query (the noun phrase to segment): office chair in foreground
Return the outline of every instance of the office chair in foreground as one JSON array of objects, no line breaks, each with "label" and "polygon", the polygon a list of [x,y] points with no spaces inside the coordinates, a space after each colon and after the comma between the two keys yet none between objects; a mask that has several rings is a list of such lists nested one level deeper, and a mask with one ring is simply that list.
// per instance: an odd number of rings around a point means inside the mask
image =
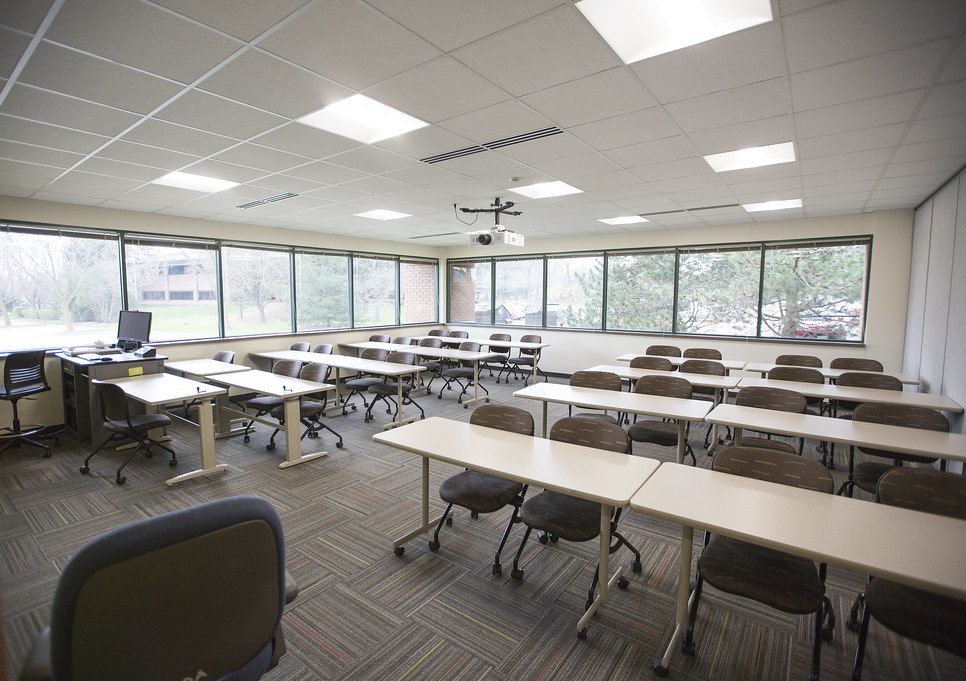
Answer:
[{"label": "office chair in foreground", "polygon": [[280,621],[284,606],[297,596],[298,587],[285,569],[283,531],[276,512],[269,503],[256,497],[241,496],[223,499],[125,525],[100,536],[81,548],[64,568],[54,596],[49,628],[40,633],[20,674],[19,681],[63,681],[87,679],[102,681],[179,681],[186,679],[253,681],[275,666],[286,650]]}]

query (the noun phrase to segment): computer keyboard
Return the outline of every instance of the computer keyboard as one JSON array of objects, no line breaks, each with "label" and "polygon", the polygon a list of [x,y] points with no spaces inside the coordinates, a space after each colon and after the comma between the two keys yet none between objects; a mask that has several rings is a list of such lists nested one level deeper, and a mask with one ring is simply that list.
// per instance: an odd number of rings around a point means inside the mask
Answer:
[{"label": "computer keyboard", "polygon": [[107,347],[77,346],[75,347],[63,348],[63,352],[68,355],[77,356],[84,354],[96,354],[100,355],[111,354],[119,354],[123,351],[119,348],[113,347]]}]

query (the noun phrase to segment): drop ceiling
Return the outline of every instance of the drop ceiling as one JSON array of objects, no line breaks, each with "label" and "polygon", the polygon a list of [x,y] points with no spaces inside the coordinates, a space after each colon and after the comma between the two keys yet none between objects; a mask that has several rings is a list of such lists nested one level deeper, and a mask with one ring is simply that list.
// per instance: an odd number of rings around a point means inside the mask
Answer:
[{"label": "drop ceiling", "polygon": [[[267,2],[148,0],[13,0],[0,4],[0,195],[399,241],[460,230],[452,205],[482,207],[498,195],[513,199],[525,215],[506,222],[530,239],[701,226],[914,207],[966,163],[966,5],[960,0],[778,0],[774,21],[626,66],[571,3],[554,0],[275,0]],[[359,92],[431,124],[418,130],[368,145],[296,123],[294,119]],[[714,173],[701,156],[793,140],[797,162],[722,173]],[[213,195],[148,183],[173,170],[239,182],[239,186]],[[429,164],[422,159],[554,126],[560,134]],[[556,180],[578,187],[584,193],[534,200],[507,193],[509,187]],[[736,205],[802,198],[802,209],[749,214]],[[413,216],[388,222],[355,217],[370,210],[392,210]],[[644,213],[653,215],[648,223],[613,226],[597,220]],[[420,238],[416,243],[444,246],[463,242],[458,236]],[[237,206],[287,192],[298,196],[245,209]],[[689,212],[701,206],[736,207]]]}]

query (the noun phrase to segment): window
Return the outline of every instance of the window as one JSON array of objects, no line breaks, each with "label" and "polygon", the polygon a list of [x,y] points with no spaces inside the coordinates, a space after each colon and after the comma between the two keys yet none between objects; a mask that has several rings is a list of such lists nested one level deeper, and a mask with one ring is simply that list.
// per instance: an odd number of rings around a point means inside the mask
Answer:
[{"label": "window", "polygon": [[617,330],[671,332],[673,317],[675,254],[671,251],[609,255],[607,261],[607,328]]},{"label": "window", "polygon": [[125,268],[127,280],[128,309],[152,312],[151,340],[164,341],[215,337],[219,336],[218,309],[215,300],[195,300],[194,290],[198,288],[214,289],[217,276],[216,253],[213,246],[189,243],[161,242],[147,238],[131,237],[125,243]]},{"label": "window", "polygon": [[543,258],[538,259],[497,260],[495,264],[496,296],[494,303],[494,320],[496,324],[536,326],[543,326]]},{"label": "window", "polygon": [[391,325],[395,324],[397,312],[396,307],[397,293],[396,268],[397,264],[394,260],[366,257],[354,257],[353,262],[353,297],[354,325],[357,327]]},{"label": "window", "polygon": [[297,326],[299,331],[319,329],[342,328],[350,328],[349,283],[349,257],[344,255],[297,253],[295,257],[297,306]]},{"label": "window", "polygon": [[837,244],[779,245],[766,247],[762,302],[761,337],[837,340],[861,340],[864,312],[865,275],[870,245],[867,240]]},{"label": "window", "polygon": [[400,270],[400,303],[399,307],[400,323],[404,324],[426,322],[434,322],[438,320],[437,293],[437,268],[435,262],[401,260],[399,264]]},{"label": "window", "polygon": [[216,292],[213,290],[198,290],[198,300],[211,301],[216,299]]},{"label": "window", "polygon": [[602,324],[602,299],[604,260],[602,255],[576,255],[572,256],[547,258],[547,327],[564,327],[600,329]]},{"label": "window", "polygon": [[451,263],[449,267],[449,288],[448,293],[449,321],[455,323],[483,323],[488,325],[491,321],[492,305],[491,301],[492,265],[490,261],[474,262],[461,261],[457,263]]},{"label": "window", "polygon": [[757,323],[760,265],[760,246],[682,250],[679,257],[677,321],[676,332],[687,334],[701,334],[755,336],[757,332]]},{"label": "window", "polygon": [[231,246],[221,248],[222,258],[223,294],[225,298],[225,334],[231,336],[286,332],[292,331],[290,288],[291,276],[290,257],[288,252]]},{"label": "window", "polygon": [[121,302],[120,289],[118,241],[116,236],[100,235],[63,234],[29,229],[0,232],[0,350],[7,351],[34,348],[39,346],[56,347],[89,344],[96,340],[111,341],[116,338],[117,320]]}]

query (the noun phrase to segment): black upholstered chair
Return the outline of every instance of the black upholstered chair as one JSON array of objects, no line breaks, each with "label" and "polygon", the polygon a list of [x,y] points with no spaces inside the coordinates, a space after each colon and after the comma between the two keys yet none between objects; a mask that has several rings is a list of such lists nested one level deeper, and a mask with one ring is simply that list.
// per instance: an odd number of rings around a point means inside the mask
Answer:
[{"label": "black upholstered chair", "polygon": [[[852,387],[896,391],[903,391],[903,384],[898,378],[882,373],[870,373],[865,370],[844,372],[836,380],[836,386],[843,387]],[[862,403],[848,400],[834,400],[829,405],[829,412],[833,417],[851,419],[853,411]],[[831,443],[829,448],[827,464],[830,469],[834,469],[835,443]],[[850,473],[854,464],[854,449],[853,454],[850,458]],[[839,490],[840,494],[847,488],[848,482]]]},{"label": "black upholstered chair", "polygon": [[[243,407],[246,411],[250,409],[255,411],[255,418],[269,414],[271,410],[283,404],[283,398],[270,395],[263,395],[255,397],[244,402]],[[292,360],[278,360],[273,364],[272,373],[293,378],[298,377],[303,362]],[[250,441],[250,434],[255,422],[252,418],[246,424],[243,439],[246,444]]]},{"label": "black upholstered chair", "polygon": [[[705,583],[725,592],[754,600],[786,613],[815,616],[811,679],[817,681],[819,677],[822,641],[831,641],[835,620],[831,602],[825,594],[826,565],[822,562],[817,566],[812,560],[725,536],[706,533],[704,548],[698,560],[698,575],[692,596],[693,601],[682,648],[688,654],[695,654],[694,628]],[[831,494],[834,488],[832,476],[819,462],[792,454],[749,447],[729,447],[718,453],[713,462],[714,471]]]},{"label": "black upholstered chair", "polygon": [[[543,533],[539,536],[541,543],[555,542],[559,539],[575,542],[591,541],[599,537],[601,521],[601,504],[548,490],[526,500],[521,508],[521,519],[527,528],[514,559],[511,577],[518,581],[523,579],[524,571],[519,567],[520,559],[531,533],[535,529]],[[626,434],[619,426],[594,419],[567,417],[557,420],[551,429],[550,439],[558,441],[622,453],[629,453],[630,443]],[[622,509],[617,509],[612,518],[610,530],[613,541],[609,553],[613,553],[625,546],[634,556],[632,568],[635,573],[643,571],[639,552],[617,529]],[[587,608],[593,604],[598,580],[598,570],[596,570],[588,593]],[[618,582],[618,588],[626,589],[629,581],[622,576]],[[578,634],[583,639],[586,635],[586,629]]]},{"label": "black upholstered chair", "polygon": [[[474,362],[462,359],[457,366],[443,369],[441,374],[444,384],[437,395],[438,399],[442,399],[443,391],[447,389],[452,390],[451,383],[455,382],[461,389],[457,401],[462,405],[462,398],[474,384]],[[480,352],[481,344],[471,341],[464,341],[459,345],[458,350],[469,352]],[[483,390],[485,394],[489,396],[489,391],[480,383],[476,383],[477,387]],[[464,405],[465,409],[469,405]]]},{"label": "black upholstered chair", "polygon": [[[407,376],[402,376],[391,379],[385,376],[378,382],[368,387],[368,393],[374,396],[370,402],[365,415],[365,423],[372,420],[372,409],[379,400],[387,404],[386,413],[396,416],[403,405],[413,405],[419,410],[421,419],[425,418],[425,413],[422,407],[412,399],[411,393],[415,385],[415,374]],[[385,358],[385,362],[408,365],[418,365],[417,356],[411,353],[403,352],[392,352]],[[402,387],[402,405],[397,404],[400,383]]]},{"label": "black upholstered chair", "polygon": [[382,334],[372,334],[368,339],[369,342],[390,343],[391,339],[390,335]]},{"label": "black upholstered chair", "polygon": [[405,336],[400,336],[392,339],[392,344],[399,345],[415,345],[416,343],[415,339],[411,337]]},{"label": "black upholstered chair", "polygon": [[[679,423],[675,421],[651,419],[638,420],[635,416],[635,422],[628,427],[628,435],[632,443],[637,442],[653,444],[661,446],[677,448]],[[693,391],[691,383],[685,379],[672,375],[651,375],[642,377],[636,382],[635,393],[687,399],[692,397]],[[692,447],[687,441],[688,428],[686,426],[685,450],[696,466],[696,459]]]},{"label": "black upholstered chair", "polygon": [[269,503],[256,497],[237,496],[210,502],[125,525],[94,539],[75,553],[62,571],[54,596],[49,626],[37,637],[18,681],[65,681],[77,679],[160,681],[203,678],[207,681],[254,681],[276,666],[285,649],[281,618],[284,606],[295,599],[299,588],[285,569],[283,530],[277,514]]},{"label": "black upholstered chair", "polygon": [[713,360],[722,360],[722,355],[719,350],[710,348],[688,348],[683,351],[683,357],[686,358]]},{"label": "black upholstered chair", "polygon": [[309,352],[311,345],[309,342],[297,342],[290,345],[290,350],[292,351]]},{"label": "black upholstered chair", "polygon": [[[623,379],[611,372],[593,371],[580,371],[572,373],[569,384],[573,387],[583,387],[603,390],[622,391],[623,385]],[[606,413],[595,413],[589,412],[576,414],[577,417],[598,419],[619,426],[624,420],[624,415],[620,412],[616,418]],[[568,404],[568,416],[573,416],[573,406]]]},{"label": "black upholstered chair", "polygon": [[439,329],[433,329],[428,332],[427,336],[438,337],[444,337],[446,334],[445,330]]},{"label": "black upholstered chair", "polygon": [[[743,388],[738,392],[735,403],[739,406],[743,406],[802,414],[806,413],[808,404],[804,396],[794,391],[779,388],[751,386]],[[765,448],[793,454],[801,454],[804,447],[804,439],[800,439],[800,443],[797,449],[786,442],[771,439],[770,433],[764,437],[746,436],[743,431],[739,440],[735,442],[736,446]]]},{"label": "black upholstered chair", "polygon": [[822,368],[823,364],[821,359],[815,356],[791,354],[778,355],[774,364],[815,368]]},{"label": "black upholstered chair", "polygon": [[682,357],[682,352],[680,348],[675,346],[657,344],[648,346],[644,353],[648,355],[670,357]]},{"label": "black upholstered chair", "polygon": [[32,426],[24,429],[19,417],[18,400],[50,390],[44,371],[45,350],[27,351],[10,353],[4,361],[3,384],[0,388],[0,400],[10,401],[12,409],[12,425],[0,434],[0,453],[25,442],[43,450],[45,459],[51,455],[49,446],[40,441],[44,439],[58,439],[55,434],[43,435],[44,426]]},{"label": "black upholstered chair", "polygon": [[132,448],[116,473],[116,482],[119,486],[126,481],[126,477],[122,476],[122,472],[135,455],[142,452],[148,458],[152,457],[151,447],[156,446],[170,453],[169,466],[177,466],[176,454],[173,449],[150,438],[148,434],[153,429],[165,427],[171,425],[171,418],[164,414],[132,414],[127,396],[121,387],[113,383],[94,382],[95,390],[104,419],[103,428],[110,433],[109,437],[98,445],[86,458],[79,470],[83,474],[90,473],[89,462],[106,444],[130,440],[134,441],[137,445]]},{"label": "black upholstered chair", "polygon": [[675,371],[675,366],[668,358],[661,356],[645,355],[632,358],[630,362],[630,367],[635,368],[662,371]]},{"label": "black upholstered chair", "polygon": [[312,348],[311,352],[318,354],[333,354],[334,348],[333,344],[324,344],[317,344]]},{"label": "black upholstered chair", "polygon": [[447,333],[443,341],[444,347],[453,348],[453,349],[458,348],[463,339],[469,338],[469,332],[457,330],[452,330]]},{"label": "black upholstered chair", "polygon": [[[368,408],[369,404],[366,399],[365,396],[371,386],[382,382],[383,378],[377,375],[361,374],[356,378],[344,381],[344,386],[349,390],[348,394],[343,397],[342,415],[347,415],[347,411],[346,407],[353,396],[358,395],[363,401],[363,406]],[[361,351],[359,357],[362,359],[377,361],[385,361],[389,354],[389,351],[382,349],[366,348]],[[352,405],[354,412],[356,405]]]},{"label": "black upholstered chair", "polygon": [[[308,437],[312,439],[319,438],[319,430],[327,430],[338,438],[336,444],[337,448],[343,448],[343,439],[341,435],[321,420],[324,415],[327,398],[327,390],[319,393],[311,394],[300,397],[299,412],[299,419],[305,429],[301,435],[301,439]],[[328,373],[328,366],[320,363],[307,363],[300,369],[299,379],[323,384]],[[284,403],[273,408],[270,412],[271,416],[279,422],[279,427],[275,428],[266,447],[269,452],[276,448],[275,438],[285,424],[284,417]]]},{"label": "black upholstered chair", "polygon": [[[441,359],[433,358],[421,358],[417,361],[423,366],[426,367],[426,371],[421,373],[420,377],[422,385],[425,385],[427,395],[431,394],[431,386],[435,379],[440,377],[445,363]],[[418,346],[421,347],[438,349],[442,348],[442,340],[438,337],[432,337],[430,338],[424,338],[419,341]],[[428,382],[424,379],[426,374],[432,375]]]},{"label": "black upholstered chair", "polygon": [[[870,624],[873,619],[890,630],[902,636],[946,651],[966,659],[966,601],[899,584],[880,578],[870,580],[860,598],[862,615],[851,681],[860,681]],[[896,468],[881,477],[878,484],[879,501],[884,504],[966,520],[966,480],[963,476],[928,469]]]},{"label": "black upholstered chair", "polygon": [[[522,373],[526,386],[533,371],[523,371],[523,367],[533,367],[536,363],[536,373],[544,376],[545,382],[549,381],[549,377],[539,368],[539,361],[542,349],[538,348],[533,349],[521,348],[520,355],[508,359],[509,370],[506,380],[507,384],[511,373],[516,381]],[[522,335],[520,341],[528,343],[542,343],[542,337],[535,334]]]},{"label": "black upholstered chair", "polygon": [[[511,348],[507,346],[501,346],[497,344],[491,344],[487,347],[489,351],[498,355],[497,357],[486,361],[486,365],[489,370],[489,377],[493,376],[494,365],[496,362],[497,374],[497,383],[500,383],[500,377],[505,371],[509,371],[508,361],[510,356]],[[494,333],[489,336],[490,341],[512,341],[511,334],[499,333]]]},{"label": "black upholstered chair", "polygon": [[[721,362],[713,359],[694,358],[685,360],[679,367],[681,373],[699,374],[710,376],[727,376],[727,370]],[[692,392],[692,399],[697,399],[714,402],[717,391],[713,388],[694,386]],[[710,445],[710,434],[713,426],[707,424],[704,443],[706,450]],[[685,351],[685,358],[692,351],[705,349],[690,349]],[[717,353],[720,360],[720,352],[708,349],[708,353]]]},{"label": "black upholstered chair", "polygon": [[866,358],[843,357],[833,359],[830,364],[830,368],[853,371],[876,372],[884,372],[883,364],[877,360]]},{"label": "black upholstered chair", "polygon": [[234,363],[235,355],[236,353],[233,351],[217,351],[212,357],[213,360],[228,363]]},{"label": "black upholstered chair", "polygon": [[[519,522],[519,511],[527,490],[526,485],[497,477],[484,473],[467,469],[463,472],[452,476],[441,484],[439,494],[447,506],[436,527],[433,538],[429,543],[430,551],[436,551],[440,548],[439,535],[444,523],[450,527],[453,522],[451,512],[454,505],[466,508],[474,519],[483,514],[495,512],[507,506],[513,506],[513,511],[497,548],[491,574],[498,575],[502,573],[500,557],[513,526]],[[518,408],[500,405],[482,405],[474,410],[470,417],[470,424],[532,436],[534,431],[534,422],[531,413]]]}]

